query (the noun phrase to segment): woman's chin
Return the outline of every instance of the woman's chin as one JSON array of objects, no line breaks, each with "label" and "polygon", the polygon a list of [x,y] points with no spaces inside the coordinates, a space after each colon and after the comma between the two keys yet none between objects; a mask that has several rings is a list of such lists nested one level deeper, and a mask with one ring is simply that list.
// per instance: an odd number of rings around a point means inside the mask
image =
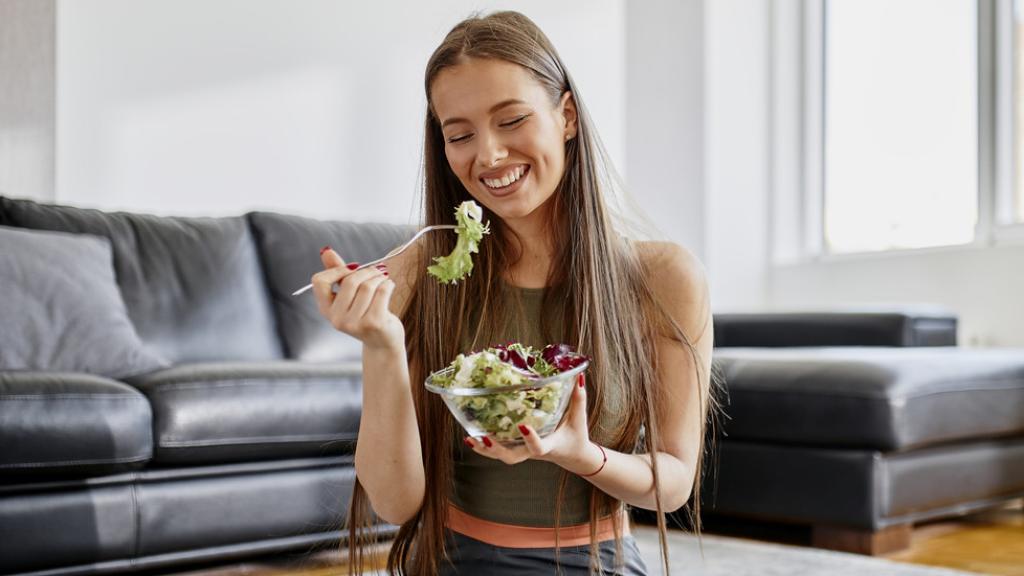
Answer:
[{"label": "woman's chin", "polygon": [[504,221],[513,221],[522,219],[528,217],[535,211],[536,207],[515,204],[513,205],[499,205],[489,209],[497,217]]},{"label": "woman's chin", "polygon": [[[526,190],[517,190],[516,193],[501,197],[492,196],[485,191],[477,191],[471,195],[476,201],[484,206],[490,213],[504,221],[514,221],[537,215],[544,209],[546,202],[538,200]],[[550,200],[550,197],[545,200]]]}]

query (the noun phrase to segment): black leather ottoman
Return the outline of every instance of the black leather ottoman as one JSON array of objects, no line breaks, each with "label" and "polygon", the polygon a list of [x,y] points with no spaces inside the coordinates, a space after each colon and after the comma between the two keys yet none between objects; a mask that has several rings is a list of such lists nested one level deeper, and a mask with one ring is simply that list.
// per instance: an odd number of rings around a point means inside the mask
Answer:
[{"label": "black leather ottoman", "polygon": [[727,383],[729,398],[715,481],[708,483],[704,505],[713,513],[811,525],[814,546],[876,554],[908,546],[912,523],[972,511],[1024,496],[1024,350],[965,349],[954,347],[841,347],[823,348],[719,348],[714,358]]}]

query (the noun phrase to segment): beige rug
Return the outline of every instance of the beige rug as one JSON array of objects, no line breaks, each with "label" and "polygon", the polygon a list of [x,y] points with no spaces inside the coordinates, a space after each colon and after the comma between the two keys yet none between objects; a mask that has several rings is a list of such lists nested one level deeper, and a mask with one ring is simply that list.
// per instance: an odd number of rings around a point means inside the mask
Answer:
[{"label": "beige rug", "polygon": [[[951,576],[967,576],[975,573],[903,563],[853,554],[703,534],[701,547],[696,536],[678,531],[669,531],[669,538],[671,575],[692,576]],[[651,576],[660,574],[660,552],[657,530],[649,526],[634,526],[634,532]]]}]

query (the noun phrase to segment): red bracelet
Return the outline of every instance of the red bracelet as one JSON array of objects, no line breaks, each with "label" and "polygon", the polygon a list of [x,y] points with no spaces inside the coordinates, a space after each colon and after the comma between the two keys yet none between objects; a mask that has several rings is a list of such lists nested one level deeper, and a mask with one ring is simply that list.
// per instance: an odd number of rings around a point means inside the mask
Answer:
[{"label": "red bracelet", "polygon": [[607,462],[607,455],[604,448],[600,444],[592,443],[596,446],[602,451],[603,460],[599,468],[595,472],[588,474],[581,474],[580,477],[587,478],[594,476],[602,471],[605,466]]}]

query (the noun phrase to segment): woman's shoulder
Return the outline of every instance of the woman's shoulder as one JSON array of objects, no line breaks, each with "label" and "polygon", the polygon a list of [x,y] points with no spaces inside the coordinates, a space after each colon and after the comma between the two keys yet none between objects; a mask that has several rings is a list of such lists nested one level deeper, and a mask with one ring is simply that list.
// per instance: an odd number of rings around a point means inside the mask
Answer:
[{"label": "woman's shoulder", "polygon": [[637,255],[647,273],[653,294],[670,312],[676,320],[695,329],[702,327],[710,310],[710,303],[708,281],[704,266],[697,256],[685,247],[672,242],[658,241],[639,241],[634,243]]},{"label": "woman's shoulder", "polygon": [[677,288],[682,286],[697,287],[706,284],[706,276],[704,267],[700,260],[687,248],[676,243],[665,241],[638,241],[633,243],[636,249],[637,256],[646,269],[650,271],[652,280],[672,281]]}]

